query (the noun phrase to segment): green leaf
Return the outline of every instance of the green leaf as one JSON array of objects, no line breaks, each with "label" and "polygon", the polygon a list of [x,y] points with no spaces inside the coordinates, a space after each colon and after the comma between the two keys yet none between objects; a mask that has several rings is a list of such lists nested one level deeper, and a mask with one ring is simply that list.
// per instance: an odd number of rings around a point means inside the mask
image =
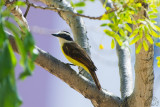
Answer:
[{"label": "green leaf", "polygon": [[126,23],[124,28],[130,32],[132,32],[132,28],[127,24]]},{"label": "green leaf", "polygon": [[115,45],[114,39],[112,39],[111,46],[112,49],[114,49]]},{"label": "green leaf", "polygon": [[[19,36],[20,32],[21,31],[17,28],[18,27],[13,24],[13,23],[6,21],[5,22],[5,26],[14,34],[17,47],[18,47],[18,52],[19,50],[21,57],[22,55],[21,60],[20,62],[24,62],[24,59],[26,54],[24,46],[22,42],[22,41]],[[24,65],[22,63],[19,64]]]},{"label": "green leaf", "polygon": [[22,1],[16,1],[14,4],[18,6],[26,6],[26,3]]},{"label": "green leaf", "polygon": [[85,6],[85,2],[77,2],[79,3],[75,3],[74,6],[77,7],[84,7]]},{"label": "green leaf", "polygon": [[119,29],[119,32],[121,36],[125,36],[124,30],[123,29]]},{"label": "green leaf", "polygon": [[73,8],[75,8],[73,1],[71,0],[70,3]]},{"label": "green leaf", "polygon": [[0,82],[0,107],[20,107],[20,106],[22,103],[21,99],[19,97],[17,92],[15,79],[13,70],[12,73],[13,74],[8,75],[5,79],[4,78],[2,82]]},{"label": "green leaf", "polygon": [[158,17],[155,15],[149,15],[150,20],[151,19],[154,19]]},{"label": "green leaf", "polygon": [[156,29],[156,31],[160,32],[160,27],[155,25],[154,26]]},{"label": "green leaf", "polygon": [[150,4],[149,7],[152,8],[156,8],[156,5],[152,4]]},{"label": "green leaf", "polygon": [[153,44],[154,43],[152,38],[149,34],[145,34],[146,39],[151,43],[149,44]]},{"label": "green leaf", "polygon": [[141,37],[140,35],[137,36],[128,44],[131,45],[135,43],[142,38]]},{"label": "green leaf", "polygon": [[160,47],[160,42],[154,44],[158,47]]},{"label": "green leaf", "polygon": [[101,27],[108,26],[106,25],[108,24],[104,23],[100,25]]},{"label": "green leaf", "polygon": [[119,28],[118,27],[117,25],[112,23],[108,23],[107,26],[108,26],[113,30],[111,31],[117,32]]},{"label": "green leaf", "polygon": [[82,14],[83,12],[83,10],[77,10],[77,13]]},{"label": "green leaf", "polygon": [[156,38],[160,37],[159,36],[157,33],[152,30],[148,33],[151,33],[149,34]]},{"label": "green leaf", "polygon": [[[0,47],[2,47],[3,43],[5,40],[6,39],[7,39],[6,35],[4,31],[4,28],[1,22],[0,24]],[[1,19],[0,18],[0,20],[1,20]]]},{"label": "green leaf", "polygon": [[160,56],[159,56],[155,58],[158,60],[160,60]]},{"label": "green leaf", "polygon": [[137,3],[136,6],[137,7],[141,7],[143,5],[141,3]]},{"label": "green leaf", "polygon": [[157,13],[159,11],[155,8],[153,9],[152,9],[154,13]]},{"label": "green leaf", "polygon": [[158,23],[154,20],[149,20],[152,22],[150,23],[156,24]]},{"label": "green leaf", "polygon": [[142,47],[142,43],[140,43],[137,48],[136,50],[136,54],[138,54],[140,51]]},{"label": "green leaf", "polygon": [[16,64],[16,59],[10,44],[9,45],[9,41],[7,40],[5,40],[3,44],[2,54],[1,52],[0,57],[0,70],[1,68],[0,77],[0,81],[2,81],[14,68]]},{"label": "green leaf", "polygon": [[19,35],[20,33],[20,31],[17,26],[12,23],[8,21],[5,21],[4,23],[7,28],[15,35]]},{"label": "green leaf", "polygon": [[119,45],[122,46],[122,44],[123,44],[119,35],[117,34],[115,34],[114,38],[115,38]]},{"label": "green leaf", "polygon": [[115,32],[111,31],[107,29],[105,29],[104,32],[109,36],[114,37],[115,36]]},{"label": "green leaf", "polygon": [[130,34],[130,38],[134,37],[136,34],[137,36],[137,34],[139,31],[139,29],[135,29],[131,35]]},{"label": "green leaf", "polygon": [[148,11],[148,14],[153,14],[155,12],[151,11]]},{"label": "green leaf", "polygon": [[32,52],[34,48],[34,40],[30,32],[28,31],[25,33],[26,35],[23,41],[24,46],[25,50],[25,51],[30,52]]},{"label": "green leaf", "polygon": [[143,42],[143,46],[145,51],[148,51],[149,47],[146,41],[144,39]]}]

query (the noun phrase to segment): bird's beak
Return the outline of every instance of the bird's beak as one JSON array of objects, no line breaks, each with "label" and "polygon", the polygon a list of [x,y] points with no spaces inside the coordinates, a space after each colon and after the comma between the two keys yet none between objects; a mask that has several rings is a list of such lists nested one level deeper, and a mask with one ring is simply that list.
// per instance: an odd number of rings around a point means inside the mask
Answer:
[{"label": "bird's beak", "polygon": [[52,34],[53,36],[58,37],[59,37],[59,34]]}]

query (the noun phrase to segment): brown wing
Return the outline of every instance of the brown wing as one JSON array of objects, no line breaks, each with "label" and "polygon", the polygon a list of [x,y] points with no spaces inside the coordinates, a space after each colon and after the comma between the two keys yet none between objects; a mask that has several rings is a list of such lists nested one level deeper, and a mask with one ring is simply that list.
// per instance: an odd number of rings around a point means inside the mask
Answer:
[{"label": "brown wing", "polygon": [[77,61],[84,64],[88,69],[92,77],[95,82],[97,87],[98,87],[99,91],[101,88],[101,86],[97,77],[95,73],[95,72],[97,69],[96,67],[89,56],[84,49],[80,47],[77,43],[73,42],[71,43],[64,43],[63,47],[62,47],[64,52],[65,52],[66,55],[71,57]]},{"label": "brown wing", "polygon": [[84,49],[81,48],[80,45],[76,44],[78,43],[73,42],[71,43],[64,43],[63,47],[62,47],[64,52],[65,52],[66,55],[71,57],[77,61],[84,64],[88,69],[92,71],[96,71],[96,69],[97,69],[89,56]]}]

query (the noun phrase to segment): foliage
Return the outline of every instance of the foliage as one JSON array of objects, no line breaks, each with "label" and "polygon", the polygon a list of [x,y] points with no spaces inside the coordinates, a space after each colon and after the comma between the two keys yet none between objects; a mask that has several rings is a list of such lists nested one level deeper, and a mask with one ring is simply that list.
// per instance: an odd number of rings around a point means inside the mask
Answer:
[{"label": "foliage", "polygon": [[[15,56],[11,45],[9,41],[9,35],[5,33],[7,32],[5,31],[10,31],[14,36],[16,44],[18,48],[18,50],[21,56],[20,64],[23,68],[24,71],[21,73],[19,77],[22,79],[23,79],[27,76],[32,74],[32,72],[30,72],[34,70],[34,61],[37,55],[37,54],[35,51],[34,42],[33,38],[31,34],[22,24],[21,27],[23,27],[23,32],[15,25],[11,22],[6,20],[9,18],[13,18],[12,19],[20,22],[17,23],[21,23],[20,21],[10,14],[10,11],[5,8],[4,9],[4,5],[3,1],[0,1],[0,44],[0,107],[18,107],[20,106],[22,102],[18,95],[16,87],[15,71],[14,71],[16,64],[17,61]],[[20,2],[17,2],[12,6],[21,5],[19,6],[24,5]],[[22,39],[21,37],[23,37],[23,41]]]},{"label": "foliage", "polygon": [[[108,14],[104,14],[101,19],[102,20],[108,20],[111,22],[109,23],[105,23],[101,24],[102,27],[107,26],[112,30],[105,29],[104,32],[109,36],[110,36],[116,40],[119,44],[121,46],[123,45],[123,41],[128,41],[130,45],[134,44],[139,41],[143,41],[141,42],[140,42],[136,50],[136,54],[137,54],[141,51],[142,47],[143,47],[145,51],[148,51],[149,49],[148,43],[152,44],[154,43],[153,38],[160,38],[160,35],[157,33],[160,32],[160,27],[156,25],[156,21],[153,20],[156,18],[157,18],[156,12],[157,14],[157,5],[154,4],[155,2],[148,0],[144,1],[144,2],[149,4],[149,10],[146,9],[142,4],[143,3],[135,3],[134,0],[124,1],[126,0],[114,0],[114,4],[115,2],[117,7],[114,7],[118,9],[116,12],[113,12]],[[134,16],[138,16],[139,11],[142,11],[140,10],[145,10],[146,14],[146,16],[140,19],[136,20],[135,21]],[[114,8],[106,7],[106,11],[110,11]],[[135,25],[136,27],[132,32],[132,25]],[[160,47],[159,43],[155,43],[157,44],[155,45]],[[142,39],[143,37],[144,35],[146,39],[147,40]],[[113,43],[112,41],[111,46]]]},{"label": "foliage", "polygon": [[[154,40],[156,38],[160,38],[160,35],[157,33],[160,32],[160,27],[156,25],[157,22],[153,19],[157,18],[157,14],[156,13],[158,12],[157,7],[160,6],[160,4],[159,0],[144,0],[143,3],[139,2],[135,2],[134,0],[112,0],[113,4],[115,4],[112,8],[110,7],[106,7],[104,3],[105,11],[110,13],[104,13],[102,17],[101,16],[101,20],[106,20],[110,22],[108,23],[103,23],[99,26],[103,27],[107,27],[106,28],[104,31],[105,34],[113,38],[111,42],[111,46],[112,50],[115,46],[115,44],[114,40],[121,46],[122,46],[124,41],[128,41],[131,46],[139,41],[142,41],[138,46],[136,50],[136,54],[137,54],[141,51],[142,47],[143,47],[145,51],[148,51],[149,49],[149,44],[154,44]],[[80,0],[80,1],[74,4],[73,4],[72,0],[71,3],[74,8],[79,7],[85,6],[85,1],[87,0]],[[134,19],[134,16],[138,16],[138,13],[142,10],[146,11],[144,12],[145,16],[142,18],[140,18],[137,20]],[[159,47],[160,47],[160,43],[156,43],[155,45]],[[148,10],[144,7],[148,5],[149,9],[150,10]],[[131,25],[135,25],[136,27],[134,30]],[[143,35],[146,39],[147,40],[143,40]],[[103,46],[101,43],[99,47],[101,47]],[[111,29],[109,30],[108,31],[108,26]],[[108,1],[106,0],[105,4]],[[115,11],[112,10],[116,9],[116,11]],[[108,12],[110,11],[114,11],[113,12]]]},{"label": "foliage", "polygon": [[77,11],[79,14],[82,14],[84,11],[80,8],[86,6],[86,1],[94,2],[96,0],[81,0],[76,2],[72,0],[70,0],[70,3],[73,8],[78,8]]}]

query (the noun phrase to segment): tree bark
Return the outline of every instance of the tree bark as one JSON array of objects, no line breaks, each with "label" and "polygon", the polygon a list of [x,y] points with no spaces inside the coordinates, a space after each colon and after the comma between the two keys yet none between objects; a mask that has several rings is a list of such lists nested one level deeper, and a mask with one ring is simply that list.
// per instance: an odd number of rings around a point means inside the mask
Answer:
[{"label": "tree bark", "polygon": [[[154,50],[154,45],[147,42],[148,45],[150,50],[146,51],[142,48],[140,52],[141,53],[134,55],[136,56],[135,69],[135,84],[134,91],[131,96],[127,99],[127,104],[129,104],[129,107],[150,107],[151,105],[153,94],[153,85],[154,79],[153,68]],[[135,17],[134,15],[135,20],[142,19],[144,16],[145,18],[145,8],[147,9],[144,5],[144,7]],[[143,39],[147,41],[144,34],[143,36],[135,45],[135,49],[137,48],[139,44],[143,42]],[[133,26],[134,30],[136,27],[137,26]]]}]

